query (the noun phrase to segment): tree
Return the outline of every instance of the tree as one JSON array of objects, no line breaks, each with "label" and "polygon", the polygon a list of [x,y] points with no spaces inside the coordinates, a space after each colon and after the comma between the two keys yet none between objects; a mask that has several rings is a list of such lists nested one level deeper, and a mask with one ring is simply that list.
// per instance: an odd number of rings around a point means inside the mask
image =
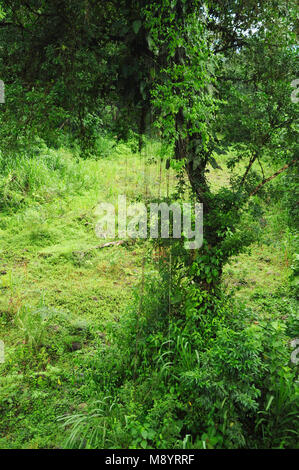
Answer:
[{"label": "tree", "polygon": [[[209,269],[199,268],[196,278],[203,288],[217,284],[224,264],[230,256],[239,252],[251,241],[248,233],[241,233],[236,229],[250,197],[272,178],[265,178],[262,167],[264,159],[284,163],[286,168],[295,163],[295,156],[298,149],[296,142],[296,109],[290,98],[291,94],[290,84],[296,72],[295,28],[296,14],[295,4],[287,2],[253,2],[251,11],[247,2],[210,2],[208,7],[203,1],[170,1],[152,2],[145,8],[152,48],[160,65],[159,78],[154,84],[153,103],[158,109],[161,119],[159,125],[163,131],[164,137],[174,144],[175,159],[183,161],[194,193],[204,206],[204,218],[205,244],[198,255],[198,262],[203,265],[217,263]],[[237,153],[237,160],[248,159],[246,172],[240,181],[229,189],[223,187],[216,193],[207,180],[208,165],[216,166],[215,152],[233,147]],[[247,178],[255,159],[260,163],[263,183],[256,187],[246,187]],[[220,142],[218,136],[219,132],[223,134]]]},{"label": "tree", "polygon": [[[163,139],[173,146],[174,161],[180,162],[186,170],[194,196],[204,204],[205,243],[198,256],[198,263],[215,266],[194,277],[205,289],[217,284],[225,261],[251,241],[249,235],[236,229],[250,197],[266,184],[269,178],[264,175],[263,162],[268,159],[284,167],[295,163],[296,147],[295,104],[289,99],[292,91],[290,84],[296,74],[296,3],[283,0],[205,2],[200,0],[143,0],[95,2],[90,0],[68,0],[48,2],[37,0],[18,2],[2,0],[0,26],[1,49],[0,58],[2,77],[7,86],[7,103],[2,114],[2,151],[13,152],[20,145],[30,147],[37,134],[54,143],[62,129],[71,132],[86,149],[94,143],[105,109],[115,110],[116,124],[120,126],[120,134],[124,136],[129,126],[142,135],[145,131],[147,116],[151,111],[153,123],[160,129]],[[234,148],[236,160],[247,159],[247,169],[242,178],[229,188],[221,188],[217,193],[207,180],[209,165],[216,166],[219,152]],[[261,178],[248,181],[254,161],[260,162]]]}]

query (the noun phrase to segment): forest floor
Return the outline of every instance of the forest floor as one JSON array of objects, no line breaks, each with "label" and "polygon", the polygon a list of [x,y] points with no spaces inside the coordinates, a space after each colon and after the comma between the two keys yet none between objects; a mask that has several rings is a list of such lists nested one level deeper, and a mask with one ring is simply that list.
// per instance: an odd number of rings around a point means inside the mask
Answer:
[{"label": "forest floor", "polygon": [[[105,326],[108,320],[118,321],[130,302],[134,301],[134,291],[139,285],[143,254],[150,243],[138,241],[123,245],[98,248],[107,241],[98,239],[95,232],[97,203],[106,201],[116,203],[118,194],[126,194],[128,199],[135,200],[144,195],[145,187],[148,197],[156,197],[175,187],[174,173],[168,172],[148,154],[145,172],[145,159],[123,148],[112,156],[98,160],[86,160],[80,171],[86,183],[77,194],[60,194],[48,188],[46,196],[38,191],[17,210],[0,214],[0,338],[5,343],[5,363],[0,365],[0,448],[55,448],[64,446],[65,430],[56,419],[63,414],[83,412],[94,395],[83,367],[87,359],[92,357],[100,342],[105,341]],[[257,316],[284,315],[284,287],[290,274],[291,244],[288,234],[282,229],[277,208],[270,206],[263,218],[263,232],[259,242],[253,245],[250,251],[235,258],[225,268],[223,283],[237,300],[255,311]],[[221,170],[211,170],[210,176],[216,187],[230,179],[225,168]],[[61,158],[68,161],[73,158],[69,151],[61,150]],[[273,296],[280,288],[282,293],[273,302]]]}]

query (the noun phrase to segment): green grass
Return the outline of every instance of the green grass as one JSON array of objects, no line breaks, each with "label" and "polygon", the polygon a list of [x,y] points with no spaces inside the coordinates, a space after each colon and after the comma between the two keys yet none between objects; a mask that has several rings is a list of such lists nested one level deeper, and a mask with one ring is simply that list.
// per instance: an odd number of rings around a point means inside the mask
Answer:
[{"label": "green grass", "polygon": [[[152,197],[167,194],[167,172],[154,157],[157,150],[154,146],[148,148],[143,156],[132,153],[128,147],[119,144],[110,156],[103,159],[78,160],[67,150],[51,151],[43,150],[38,165],[32,161],[21,160],[21,166],[5,170],[1,185],[2,197],[5,202],[0,218],[0,337],[5,343],[6,362],[0,366],[0,448],[47,448],[64,447],[66,430],[57,422],[57,417],[66,413],[83,412],[96,397],[97,391],[88,389],[83,363],[107,342],[105,329],[108,320],[118,321],[128,305],[134,298],[133,293],[140,280],[141,266],[147,243],[135,242],[126,245],[98,248],[104,241],[99,240],[95,233],[96,216],[95,209],[98,203],[104,201],[116,203],[118,194],[126,194],[130,201],[143,196]],[[247,302],[259,316],[268,314],[269,306],[264,307],[258,296],[262,293],[266,297],[285,285],[289,276],[292,245],[287,233],[281,233],[275,210],[267,212],[267,230],[249,252],[233,259],[225,269],[223,284],[242,302]],[[226,168],[209,173],[216,185],[228,184],[229,176]],[[175,185],[175,175],[170,171],[169,182],[170,192]]]},{"label": "green grass", "polygon": [[[149,157],[132,154],[128,147],[122,146],[111,157],[104,160],[88,160],[75,163],[68,152],[64,150],[59,151],[59,164],[66,169],[61,182],[61,172],[53,173],[45,165],[43,172],[51,174],[53,185],[52,191],[45,187],[36,166],[32,165],[32,182],[19,198],[23,201],[20,205],[11,195],[15,196],[14,188],[7,188],[8,203],[16,202],[18,210],[8,204],[0,219],[0,256],[1,264],[0,287],[0,314],[1,336],[5,341],[6,363],[0,366],[1,380],[0,405],[1,420],[0,429],[0,447],[53,447],[61,445],[63,433],[56,420],[58,415],[78,408],[83,399],[80,389],[82,383],[77,383],[76,370],[82,354],[87,355],[96,350],[105,333],[105,324],[108,318],[117,321],[132,298],[133,289],[138,283],[144,247],[137,242],[133,245],[102,248],[96,248],[106,241],[97,239],[94,228],[96,223],[95,208],[100,201],[117,202],[118,194],[126,194],[132,200],[145,193],[145,161]],[[57,323],[47,325],[40,343],[36,346],[30,342],[30,337],[36,338],[43,324],[34,325],[28,320],[21,329],[18,320],[19,312],[24,308],[30,308],[29,319],[41,305],[49,310],[54,309],[58,311]],[[151,196],[159,191],[159,166],[146,164],[147,194]],[[86,323],[89,335],[84,329],[72,332],[75,321]],[[162,168],[161,194],[166,193],[166,172]],[[69,323],[60,331],[61,320],[59,316],[69,318]],[[71,345],[80,341],[80,349],[72,352]],[[22,170],[17,168],[16,177],[20,176]],[[170,184],[175,184],[172,177]]]}]

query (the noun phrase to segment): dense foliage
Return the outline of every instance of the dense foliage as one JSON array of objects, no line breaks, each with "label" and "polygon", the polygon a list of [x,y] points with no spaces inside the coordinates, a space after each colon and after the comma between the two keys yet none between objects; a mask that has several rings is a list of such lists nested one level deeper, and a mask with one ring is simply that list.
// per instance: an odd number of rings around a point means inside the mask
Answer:
[{"label": "dense foliage", "polygon": [[[148,142],[160,142],[159,154],[152,155],[175,172],[178,181],[174,192],[159,201],[202,201],[204,209],[204,243],[200,249],[190,252],[181,241],[158,240],[150,249],[159,251],[159,263],[145,276],[143,266],[141,288],[121,320],[108,325],[104,343],[99,341],[95,355],[83,359],[78,367],[86,377],[87,399],[92,395],[95,401],[86,412],[60,417],[70,431],[66,445],[76,447],[181,447],[190,448],[291,447],[296,445],[297,403],[296,368],[290,361],[290,340],[298,336],[298,325],[293,310],[298,292],[298,259],[294,257],[289,283],[281,293],[274,293],[270,306],[263,300],[266,312],[274,308],[273,317],[257,319],[253,310],[239,303],[223,289],[223,271],[231,259],[262,238],[263,218],[269,204],[282,213],[282,221],[294,254],[297,232],[298,203],[296,199],[298,162],[297,121],[298,104],[291,100],[292,82],[298,71],[297,43],[298,11],[296,1],[263,1],[140,0],[99,2],[90,0],[34,0],[20,1],[0,0],[0,78],[5,84],[5,104],[0,104],[0,210],[10,215],[24,207],[56,201],[95,187],[94,160],[117,154],[120,145],[126,142],[125,152],[142,150]],[[22,305],[14,319],[29,349],[38,351],[40,361],[46,368],[46,332],[55,316],[42,307],[33,312]],[[224,166],[233,172],[230,181],[217,186],[209,174],[214,170],[224,171]],[[77,329],[64,318],[61,322],[61,336],[67,336]],[[74,159],[61,158],[58,150],[61,146],[70,147]],[[59,344],[53,339],[51,355],[59,355]],[[282,296],[288,299],[289,307],[279,303]],[[39,244],[51,234],[36,236]],[[280,323],[281,309],[288,320]]]}]

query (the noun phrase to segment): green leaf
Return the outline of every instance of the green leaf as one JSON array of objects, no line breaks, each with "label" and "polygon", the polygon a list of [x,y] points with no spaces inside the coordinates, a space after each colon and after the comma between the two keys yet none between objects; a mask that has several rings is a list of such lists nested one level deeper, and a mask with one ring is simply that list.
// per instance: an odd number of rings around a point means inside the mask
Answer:
[{"label": "green leaf", "polygon": [[148,46],[150,50],[154,50],[153,49],[154,44],[152,39],[150,35],[148,35],[147,38]]},{"label": "green leaf", "polygon": [[139,31],[142,24],[143,23],[139,20],[135,20],[132,25],[134,33],[137,34],[138,34]]}]

